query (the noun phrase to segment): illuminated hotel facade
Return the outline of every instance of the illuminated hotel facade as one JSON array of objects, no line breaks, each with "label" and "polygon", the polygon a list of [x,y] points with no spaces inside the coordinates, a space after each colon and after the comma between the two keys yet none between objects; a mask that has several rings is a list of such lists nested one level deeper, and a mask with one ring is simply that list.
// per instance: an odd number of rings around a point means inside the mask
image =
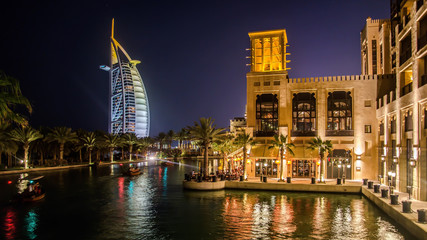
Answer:
[{"label": "illuminated hotel facade", "polygon": [[409,0],[405,1],[393,0],[391,8],[391,20],[375,20],[368,18],[365,27],[361,33],[361,75],[341,76],[325,76],[306,78],[289,78],[287,64],[287,38],[285,29],[249,33],[251,69],[247,74],[247,117],[246,132],[254,137],[255,144],[250,151],[246,169],[249,177],[265,176],[278,177],[280,173],[280,165],[278,150],[269,148],[275,134],[289,135],[289,142],[293,142],[295,156],[285,154],[284,177],[319,177],[319,157],[317,152],[308,149],[309,143],[315,136],[319,136],[324,140],[330,140],[333,145],[333,152],[325,155],[326,178],[369,179],[379,180],[384,184],[395,186],[397,190],[404,192],[410,191],[416,199],[427,200],[427,41],[427,0]]},{"label": "illuminated hotel facade", "polygon": [[140,61],[131,59],[131,58],[125,50],[114,37],[114,18],[112,22],[111,47],[111,67],[102,66],[100,68],[110,72],[110,107],[109,130],[110,133],[118,134],[127,133],[134,133],[139,137],[145,137],[149,136],[150,121],[149,104],[146,90],[140,74],[136,66],[140,63]]}]

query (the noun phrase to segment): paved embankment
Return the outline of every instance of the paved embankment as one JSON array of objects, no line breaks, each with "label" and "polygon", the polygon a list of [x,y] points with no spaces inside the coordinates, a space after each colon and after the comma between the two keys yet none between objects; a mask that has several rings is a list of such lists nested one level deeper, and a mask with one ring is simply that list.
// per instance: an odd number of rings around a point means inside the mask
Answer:
[{"label": "paved embankment", "polygon": [[252,182],[248,182],[226,181],[225,186],[226,189],[234,189],[257,190],[285,191],[304,192],[317,192],[340,193],[347,193],[360,194],[361,190],[360,185],[342,185],[320,184],[308,184],[300,183],[296,184],[294,183],[290,184],[282,183],[270,183]]},{"label": "paved embankment", "polygon": [[[395,191],[393,193],[399,195],[399,205],[391,205],[391,201],[390,198],[381,198],[381,193],[374,193],[374,189],[368,189],[367,186],[361,186],[362,194],[371,201],[388,215],[405,228],[415,236],[420,239],[427,239],[427,224],[421,223],[418,222],[418,216],[417,209],[427,209],[427,202],[414,200],[411,200],[411,205],[412,213],[403,213],[403,207],[401,201],[409,198],[408,194]],[[388,186],[382,186],[382,188],[388,189]]]},{"label": "paved embankment", "polygon": [[[19,170],[12,170],[0,171],[0,175],[14,174],[25,173],[33,172],[46,171],[50,171],[67,169],[74,168],[84,167],[88,167],[91,165],[87,164],[80,164],[76,165],[59,166],[51,167],[41,167],[31,168]],[[100,166],[116,164],[121,164],[136,163],[146,161],[144,160],[139,160],[137,161],[128,161],[112,162],[114,163],[108,162],[104,162],[100,163]]]}]

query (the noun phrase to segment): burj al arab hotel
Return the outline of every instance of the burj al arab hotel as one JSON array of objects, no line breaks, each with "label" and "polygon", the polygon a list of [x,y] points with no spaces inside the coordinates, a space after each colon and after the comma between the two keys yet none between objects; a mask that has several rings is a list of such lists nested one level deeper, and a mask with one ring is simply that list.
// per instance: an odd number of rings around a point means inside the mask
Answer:
[{"label": "burj al arab hotel", "polygon": [[145,137],[149,136],[150,120],[149,104],[146,90],[140,74],[136,66],[141,62],[138,60],[133,60],[120,44],[114,37],[114,19],[112,20],[111,45],[111,67],[103,65],[100,68],[110,73],[110,104],[109,132],[115,134],[130,133],[134,133],[139,137]]}]

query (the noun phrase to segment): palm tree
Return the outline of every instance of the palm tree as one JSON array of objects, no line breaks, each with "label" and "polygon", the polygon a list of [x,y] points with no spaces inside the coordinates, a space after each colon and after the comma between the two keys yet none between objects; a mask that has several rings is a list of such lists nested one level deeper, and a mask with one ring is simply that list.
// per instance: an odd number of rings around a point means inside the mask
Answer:
[{"label": "palm tree", "polygon": [[104,134],[102,138],[102,141],[103,145],[107,147],[109,151],[110,158],[110,162],[113,162],[114,160],[114,149],[120,145],[120,140],[121,140],[119,135],[111,133],[107,134]]},{"label": "palm tree", "polygon": [[81,129],[77,129],[76,132],[76,133],[78,137],[78,141],[74,144],[73,151],[77,152],[78,150],[79,156],[79,162],[82,163],[83,161],[82,154],[82,150],[85,146],[83,140],[85,135],[86,135],[89,133],[85,130]]},{"label": "palm tree", "polygon": [[28,156],[30,144],[32,142],[43,137],[43,135],[38,131],[30,127],[21,127],[12,130],[9,135],[11,139],[12,140],[17,142],[23,145],[24,155],[24,169],[28,169]]},{"label": "palm tree", "polygon": [[47,144],[45,140],[43,139],[39,139],[33,142],[35,143],[32,144],[32,148],[40,157],[39,161],[39,165],[44,165],[45,155],[47,151]]},{"label": "palm tree", "polygon": [[185,128],[182,128],[176,135],[176,139],[178,142],[178,148],[182,149],[184,148],[183,145],[185,144],[183,144],[187,137],[187,132]]},{"label": "palm tree", "polygon": [[[152,143],[152,139],[149,137],[145,137],[143,138],[139,138],[136,143],[137,153],[143,152],[141,153],[146,153],[147,151],[147,150]],[[137,161],[138,159],[138,153],[137,155]]]},{"label": "palm tree", "polygon": [[123,143],[128,146],[129,152],[129,160],[132,161],[132,154],[133,146],[136,144],[138,140],[135,134],[136,133],[126,133],[121,136],[121,138]]},{"label": "palm tree", "polygon": [[166,136],[166,140],[168,147],[168,149],[172,149],[171,148],[172,143],[175,138],[175,134],[173,130],[169,130],[166,135],[168,136]]},{"label": "palm tree", "polygon": [[197,140],[204,149],[203,168],[201,171],[206,177],[208,174],[208,150],[210,145],[220,137],[220,134],[225,130],[222,128],[218,128],[217,129],[215,125],[213,125],[214,121],[210,118],[200,118],[200,124],[197,122],[194,123],[194,126],[190,126],[188,127],[190,134],[194,140]]},{"label": "palm tree", "polygon": [[93,132],[89,132],[87,133],[81,137],[81,141],[82,141],[84,148],[85,146],[87,150],[89,155],[89,164],[92,164],[92,159],[91,157],[93,148],[96,146],[96,134]]},{"label": "palm tree", "polygon": [[20,106],[24,106],[31,114],[32,110],[31,105],[27,98],[22,95],[20,88],[19,81],[11,77],[6,75],[5,73],[0,71],[0,127],[9,123],[16,123],[22,126],[24,126],[28,124],[27,120],[22,116],[14,111],[14,108],[19,105]]},{"label": "palm tree", "polygon": [[156,142],[158,142],[159,146],[159,152],[161,153],[163,149],[164,142],[166,141],[167,135],[165,133],[161,132],[160,132],[156,138]]},{"label": "palm tree", "polygon": [[[236,146],[237,145],[233,144],[234,136],[232,135],[223,135],[219,141],[213,143],[212,145],[214,150],[219,151],[221,154],[223,158],[222,167],[223,170],[225,170],[225,165],[226,159],[230,153],[236,150]],[[230,166],[227,167],[230,169]]]},{"label": "palm tree", "polygon": [[280,172],[279,181],[284,181],[283,175],[284,169],[284,164],[283,159],[285,154],[289,152],[293,157],[295,155],[293,151],[292,150],[293,147],[295,147],[293,143],[288,143],[287,141],[288,135],[284,136],[283,134],[277,135],[278,134],[274,135],[274,140],[271,146],[269,146],[269,149],[274,148],[279,148],[280,156],[280,168],[281,166]]},{"label": "palm tree", "polygon": [[325,152],[330,152],[332,149],[332,144],[330,140],[323,141],[319,136],[317,137],[312,139],[307,148],[313,150],[318,150],[320,161],[320,182],[323,183],[325,182],[324,174],[325,168],[323,160]]},{"label": "palm tree", "polygon": [[10,130],[9,126],[6,124],[0,126],[0,164],[1,162],[1,157],[2,153],[6,153],[7,157],[7,166],[10,167],[12,166],[12,154],[16,154],[18,150],[18,146],[15,141],[11,141],[9,134]]},{"label": "palm tree", "polygon": [[71,128],[65,127],[56,127],[52,129],[51,129],[49,133],[47,134],[46,139],[49,143],[56,142],[59,144],[59,161],[61,165],[63,161],[64,150],[64,147],[67,142],[71,142],[73,143],[77,141],[77,133],[73,132]]},{"label": "palm tree", "polygon": [[247,153],[247,149],[248,145],[254,145],[255,143],[250,135],[245,133],[241,133],[237,135],[235,139],[235,143],[239,148],[243,148],[243,176],[244,176],[243,180],[247,180],[246,169]]}]

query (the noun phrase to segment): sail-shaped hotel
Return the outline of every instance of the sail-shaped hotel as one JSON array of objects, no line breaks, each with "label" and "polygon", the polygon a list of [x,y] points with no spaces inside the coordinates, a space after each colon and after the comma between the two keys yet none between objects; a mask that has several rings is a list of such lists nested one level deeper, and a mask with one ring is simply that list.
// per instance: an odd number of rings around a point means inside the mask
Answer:
[{"label": "sail-shaped hotel", "polygon": [[149,135],[150,121],[149,106],[146,89],[136,65],[140,63],[140,61],[131,59],[131,58],[125,50],[114,37],[114,19],[112,20],[111,45],[111,63],[110,67],[104,65],[99,68],[110,72],[110,107],[109,128],[109,132],[114,134],[129,133],[134,133],[139,137],[145,137]]}]

